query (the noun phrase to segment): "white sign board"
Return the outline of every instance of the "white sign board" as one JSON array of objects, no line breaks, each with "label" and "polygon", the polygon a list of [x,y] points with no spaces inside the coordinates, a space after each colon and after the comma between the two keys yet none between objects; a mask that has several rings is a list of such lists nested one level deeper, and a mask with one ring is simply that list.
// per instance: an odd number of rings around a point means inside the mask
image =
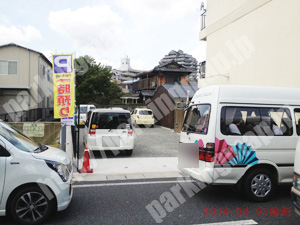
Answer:
[{"label": "white sign board", "polygon": [[26,136],[31,137],[44,137],[45,124],[43,123],[24,123],[23,126],[23,132]]},{"label": "white sign board", "polygon": [[74,125],[74,117],[70,117],[66,118],[61,118],[61,122],[65,124],[66,125],[70,126]]}]

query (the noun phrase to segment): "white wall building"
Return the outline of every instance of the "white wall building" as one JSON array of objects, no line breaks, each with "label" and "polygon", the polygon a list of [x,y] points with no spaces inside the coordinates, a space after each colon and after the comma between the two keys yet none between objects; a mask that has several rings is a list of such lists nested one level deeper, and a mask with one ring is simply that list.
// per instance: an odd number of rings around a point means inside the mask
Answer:
[{"label": "white wall building", "polygon": [[221,84],[228,85],[244,85],[290,87],[300,87],[300,28],[300,0],[294,0],[285,1],[281,0],[228,0],[224,1],[216,0],[209,0],[207,4],[206,22],[206,26],[200,33],[200,40],[206,40],[207,44],[206,69],[205,78],[199,79],[198,84],[199,88],[208,86]]},{"label": "white wall building", "polygon": [[117,69],[113,69],[112,72],[113,76],[111,77],[116,80],[119,84],[120,88],[121,88],[123,93],[132,93],[132,84],[137,78],[137,74],[143,71],[140,70],[132,69],[130,63],[130,58],[128,58],[128,56],[125,58],[121,58],[121,66]]}]

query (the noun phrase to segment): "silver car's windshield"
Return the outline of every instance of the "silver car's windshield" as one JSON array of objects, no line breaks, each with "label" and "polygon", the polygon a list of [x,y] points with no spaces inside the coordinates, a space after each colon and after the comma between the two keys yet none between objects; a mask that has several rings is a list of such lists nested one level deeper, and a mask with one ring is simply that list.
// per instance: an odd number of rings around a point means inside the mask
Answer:
[{"label": "silver car's windshield", "polygon": [[3,137],[13,145],[19,149],[26,152],[33,152],[38,149],[40,148],[39,144],[34,141],[23,134],[10,125],[2,122],[0,122],[0,135]]}]

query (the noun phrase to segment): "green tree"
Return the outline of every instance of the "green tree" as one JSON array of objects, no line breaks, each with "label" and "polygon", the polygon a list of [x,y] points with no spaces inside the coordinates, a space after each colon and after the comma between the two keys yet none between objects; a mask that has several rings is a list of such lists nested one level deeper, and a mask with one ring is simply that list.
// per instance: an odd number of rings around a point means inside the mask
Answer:
[{"label": "green tree", "polygon": [[[121,90],[116,82],[111,79],[112,75],[110,69],[106,68],[100,64],[96,64],[94,59],[88,55],[83,57],[79,57],[76,61],[77,74],[76,78],[77,92],[76,91],[77,104],[83,104],[94,103],[98,104],[105,105],[109,104],[111,100],[118,99],[122,96]],[[88,68],[83,70],[81,69],[77,69],[81,67]]]}]

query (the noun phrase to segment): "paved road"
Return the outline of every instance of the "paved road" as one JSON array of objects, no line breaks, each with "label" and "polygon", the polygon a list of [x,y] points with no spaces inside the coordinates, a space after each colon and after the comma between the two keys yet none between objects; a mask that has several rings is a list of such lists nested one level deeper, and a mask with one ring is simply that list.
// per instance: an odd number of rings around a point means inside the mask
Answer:
[{"label": "paved road", "polygon": [[[183,187],[180,192],[182,196],[179,202],[178,194],[171,194],[171,188],[178,184],[175,179],[151,180],[147,180],[100,182],[89,183],[85,186],[83,186],[88,183],[76,183],[74,190],[74,197],[69,207],[66,211],[55,214],[48,220],[46,224],[74,224],[78,225],[85,224],[156,224],[155,219],[163,224],[202,224],[216,222],[222,222],[248,220],[261,224],[266,225],[270,224],[275,225],[294,225],[299,224],[300,219],[292,209],[287,217],[281,216],[282,212],[282,207],[291,207],[290,192],[290,187],[285,186],[279,188],[274,200],[266,203],[254,203],[246,201],[241,195],[233,190],[233,188],[221,186],[215,187],[210,186],[197,193],[193,197],[189,197]],[[151,212],[154,217],[146,210],[146,206],[156,199],[158,202],[163,201],[163,192],[170,203],[159,204],[155,207],[161,206],[160,214]],[[270,216],[270,208],[278,207],[279,216]],[[7,218],[0,218],[0,224],[7,225],[13,223]],[[242,215],[237,215],[234,211],[239,208],[243,210]],[[266,215],[257,215],[256,212],[263,213],[266,208]],[[246,215],[245,209],[253,211]],[[172,212],[166,212],[167,206],[170,211],[174,208]],[[228,208],[228,215],[223,211]],[[169,200],[174,196],[175,204],[173,200]],[[186,183],[181,182],[181,187]],[[206,208],[209,212],[205,215]],[[221,215],[219,215],[219,209],[221,209]],[[216,215],[213,215],[216,208]],[[138,182],[148,182],[146,183],[136,183]]]},{"label": "paved road", "polygon": [[[135,144],[132,156],[129,156],[133,158],[146,157],[177,157],[177,152],[179,140],[179,134],[170,131],[159,126],[155,126],[154,128],[144,128],[146,127],[138,128],[134,128],[136,137],[135,140]],[[104,152],[108,158],[128,157],[121,154],[116,155],[109,151]],[[83,129],[81,129],[81,133],[80,148],[83,152],[84,148],[83,143]],[[101,158],[101,154],[94,150],[94,154],[96,158]]]}]

